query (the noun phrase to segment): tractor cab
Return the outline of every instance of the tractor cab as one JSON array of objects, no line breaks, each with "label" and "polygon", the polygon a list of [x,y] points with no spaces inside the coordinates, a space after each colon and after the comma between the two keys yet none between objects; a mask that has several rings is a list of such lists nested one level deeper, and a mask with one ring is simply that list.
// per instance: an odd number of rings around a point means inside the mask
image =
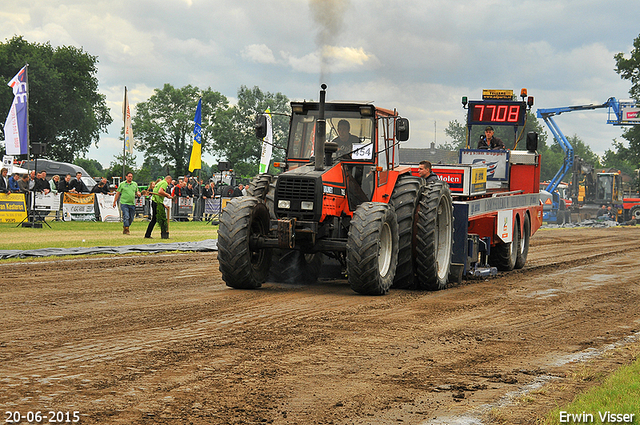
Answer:
[{"label": "tractor cab", "polygon": [[[284,172],[278,175],[274,204],[275,218],[292,218],[322,222],[328,217],[352,216],[357,207],[364,202],[382,201],[384,195],[389,196],[394,186],[390,185],[389,171],[398,167],[397,142],[408,140],[408,120],[399,117],[396,111],[378,108],[369,102],[324,102],[324,89],[319,102],[291,102],[292,113],[285,164],[280,164]],[[259,116],[256,128],[256,137],[263,138],[265,125]]]},{"label": "tractor cab", "polygon": [[[335,143],[337,150],[332,153],[332,162],[344,160],[353,160],[364,163],[373,161],[375,134],[374,106],[367,104],[335,104],[325,104],[326,135],[325,140],[329,143]],[[311,157],[315,157],[314,147],[319,113],[319,103],[299,103],[295,102],[291,104],[293,113],[291,123],[291,129],[287,152],[287,159],[292,166],[309,161]]]}]

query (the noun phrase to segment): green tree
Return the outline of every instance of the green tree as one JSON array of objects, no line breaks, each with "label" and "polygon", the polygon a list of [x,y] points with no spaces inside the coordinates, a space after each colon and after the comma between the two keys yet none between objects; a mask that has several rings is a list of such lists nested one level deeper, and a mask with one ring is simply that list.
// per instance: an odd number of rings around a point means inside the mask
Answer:
[{"label": "green tree", "polygon": [[629,92],[632,97],[637,100],[640,100],[640,34],[634,41],[633,46],[634,46],[629,58],[625,58],[625,54],[621,52],[614,55],[614,58],[616,62],[616,66],[615,71],[622,77],[620,78],[628,80],[633,84]]},{"label": "green tree", "polygon": [[467,129],[466,125],[462,124],[456,120],[448,122],[448,127],[444,130],[445,134],[453,140],[438,145],[439,148],[453,151],[461,149],[466,148],[467,139],[466,135],[467,133]]},{"label": "green tree", "polygon": [[95,177],[100,177],[104,176],[104,171],[102,166],[99,161],[92,159],[78,158],[73,161],[73,164],[77,165],[83,168],[90,176]]},{"label": "green tree", "polygon": [[[111,179],[113,176],[122,178],[123,172],[123,155],[119,154],[114,156],[114,158],[111,162],[108,169],[104,170],[105,176],[107,179]],[[136,171],[133,167],[136,160],[136,156],[132,155],[127,152],[125,155],[126,162],[125,165],[125,171],[134,173],[134,178],[136,178]]]},{"label": "green tree", "polygon": [[[631,186],[635,192],[639,190],[638,172],[637,172],[640,163],[639,146],[630,147],[626,147],[624,143],[614,139],[613,144],[614,149],[606,150],[604,154],[602,163],[603,167],[614,168],[620,170],[633,178]],[[640,139],[640,127],[636,126],[626,131],[623,137],[629,137],[630,143]],[[635,133],[637,134],[631,135],[628,133]]]},{"label": "green tree", "polygon": [[29,124],[30,140],[48,144],[46,158],[71,163],[77,156],[87,152],[92,142],[97,146],[101,132],[106,132],[108,126],[112,121],[106,102],[106,97],[98,93],[97,64],[97,56],[93,56],[76,47],[70,46],[53,47],[48,43],[43,44],[29,43],[21,36],[16,36],[4,43],[0,43],[0,110],[8,111],[13,100],[13,93],[7,82],[28,62],[29,104]]},{"label": "green tree", "polygon": [[[555,175],[562,167],[566,156],[560,144],[554,139],[553,144],[542,152],[541,180],[545,181],[552,179]],[[599,158],[576,134],[567,138],[567,140],[574,150],[574,157],[579,157],[596,168],[601,166]],[[570,170],[562,180],[566,182],[571,180],[572,173]]]},{"label": "green tree", "polygon": [[166,83],[162,89],[155,89],[154,94],[145,102],[138,103],[132,122],[133,131],[138,142],[137,147],[145,153],[145,160],[150,157],[156,157],[162,163],[169,163],[174,169],[176,176],[184,175],[188,170],[191,149],[193,141],[194,117],[198,100],[202,96],[202,138],[201,143],[203,152],[213,152],[221,141],[229,136],[230,123],[227,98],[221,94],[209,88],[203,91],[190,85],[177,89]]},{"label": "green tree", "polygon": [[272,160],[277,161],[282,160],[284,156],[284,147],[286,147],[289,122],[290,106],[288,98],[280,93],[262,92],[257,86],[250,89],[242,85],[238,91],[238,103],[230,111],[231,125],[225,135],[219,139],[215,150],[217,154],[233,164],[237,176],[251,177],[257,174],[261,153],[262,142],[255,137],[254,125],[257,115],[263,113],[268,107],[272,113],[273,140],[274,144]]},{"label": "green tree", "polygon": [[[640,125],[636,125],[624,131],[622,136],[628,143],[627,147],[625,143],[614,140],[614,150],[606,150],[604,157],[604,165],[611,167],[615,167],[631,175],[636,176],[635,187],[638,187],[636,169],[640,168]],[[640,35],[634,39],[632,51],[627,59],[623,53],[617,53],[614,57],[616,64],[616,72],[620,75],[622,79],[629,80],[632,85],[629,91],[631,97],[640,103]]]},{"label": "green tree", "polygon": [[135,178],[138,184],[145,185],[149,184],[152,181],[154,181],[158,178],[164,178],[167,174],[171,174],[172,172],[167,165],[162,163],[157,157],[147,156],[144,161],[141,168],[135,173]]}]

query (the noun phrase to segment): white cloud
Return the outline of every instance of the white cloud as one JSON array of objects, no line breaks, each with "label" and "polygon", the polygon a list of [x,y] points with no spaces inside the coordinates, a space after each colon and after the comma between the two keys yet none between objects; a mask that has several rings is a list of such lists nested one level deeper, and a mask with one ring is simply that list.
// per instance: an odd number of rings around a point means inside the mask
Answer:
[{"label": "white cloud", "polygon": [[[613,54],[630,51],[638,34],[637,17],[640,13],[638,0],[620,0],[614,5],[596,0],[488,0],[482,3],[474,0],[397,0],[375,1],[274,0],[267,3],[256,0],[145,0],[130,2],[123,0],[29,0],[0,12],[0,39],[21,35],[28,41],[80,47],[98,58],[98,79],[115,121],[92,155],[106,166],[121,149],[116,141],[120,131],[123,89],[126,84],[132,105],[145,100],[166,82],[178,87],[190,84],[214,89],[232,99],[241,85],[258,85],[261,89],[284,94],[293,99],[317,98],[319,78],[328,83],[330,98],[372,100],[384,107],[395,108],[411,120],[411,145],[429,144],[434,138],[434,120],[437,124],[437,142],[445,141],[444,129],[451,119],[464,120],[460,97],[479,98],[482,88],[527,88],[536,99],[535,108],[603,102],[610,97],[627,98],[630,85],[614,72]],[[556,120],[567,135],[577,134],[598,153],[607,149],[622,130],[606,124],[606,117],[594,112],[564,115]]]},{"label": "white cloud", "polygon": [[363,48],[344,47],[332,46],[325,46],[321,50],[310,53],[301,57],[297,57],[289,52],[281,51],[280,54],[288,66],[294,71],[312,74],[318,74],[323,66],[332,74],[347,72],[354,72],[379,67],[380,63],[374,55],[366,52]]},{"label": "white cloud", "polygon": [[247,46],[242,50],[241,54],[244,59],[257,63],[266,64],[272,64],[276,63],[276,60],[271,49],[263,44],[254,44]]}]

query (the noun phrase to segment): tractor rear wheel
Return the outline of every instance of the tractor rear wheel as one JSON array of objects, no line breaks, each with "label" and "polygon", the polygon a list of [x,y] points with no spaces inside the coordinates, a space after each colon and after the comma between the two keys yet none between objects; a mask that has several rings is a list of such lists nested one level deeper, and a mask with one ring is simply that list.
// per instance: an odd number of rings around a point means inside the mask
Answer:
[{"label": "tractor rear wheel", "polygon": [[528,254],[530,235],[531,237],[531,227],[529,215],[525,213],[524,218],[523,232],[520,236],[520,242],[516,260],[514,268],[518,269],[523,268],[526,262]]},{"label": "tractor rear wheel", "polygon": [[244,196],[231,199],[222,211],[218,233],[218,253],[219,269],[227,286],[242,289],[251,289],[260,287],[265,280],[268,273],[271,260],[271,249],[257,249],[253,247],[251,241],[257,237],[267,235],[269,230],[269,213],[267,207],[255,197],[249,196]]},{"label": "tractor rear wheel", "polygon": [[453,249],[453,211],[452,200],[448,184],[442,181],[436,181],[426,186],[420,199],[416,221],[415,265],[416,273],[416,284],[419,289],[430,290],[440,290],[446,287],[451,264],[451,260]]},{"label": "tractor rear wheel", "polygon": [[247,190],[247,194],[255,197],[259,199],[264,201],[269,190],[270,183],[273,177],[269,174],[260,174],[253,178],[249,184]]},{"label": "tractor rear wheel", "polygon": [[312,253],[306,254],[296,250],[274,250],[269,278],[276,282],[292,284],[307,284],[316,282],[321,271],[322,265],[322,253]]},{"label": "tractor rear wheel", "polygon": [[631,208],[629,213],[630,217],[630,219],[640,220],[640,205],[636,205]]},{"label": "tractor rear wheel", "polygon": [[398,226],[399,244],[398,260],[396,273],[393,285],[396,288],[413,288],[415,285],[414,278],[413,255],[413,242],[414,224],[421,191],[424,186],[424,180],[420,178],[409,175],[401,175],[398,180],[391,196],[390,204],[394,206],[397,217]]},{"label": "tractor rear wheel", "polygon": [[518,253],[520,245],[520,230],[516,223],[513,229],[512,234],[512,242],[508,243],[501,243],[491,247],[489,258],[489,264],[501,271],[510,271],[514,269],[518,257]]},{"label": "tractor rear wheel", "polygon": [[358,206],[350,223],[347,245],[347,277],[351,288],[358,293],[368,295],[383,295],[387,293],[393,282],[396,270],[398,254],[398,226],[395,212],[392,206],[383,203],[365,202]]}]

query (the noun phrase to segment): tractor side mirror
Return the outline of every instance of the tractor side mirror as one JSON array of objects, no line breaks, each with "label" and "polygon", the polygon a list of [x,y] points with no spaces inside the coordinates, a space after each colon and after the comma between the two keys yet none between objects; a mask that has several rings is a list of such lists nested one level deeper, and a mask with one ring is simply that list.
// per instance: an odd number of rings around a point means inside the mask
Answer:
[{"label": "tractor side mirror", "polygon": [[256,138],[261,140],[265,138],[267,134],[267,118],[265,115],[261,114],[257,116],[255,125],[254,125],[256,136]]},{"label": "tractor side mirror", "polygon": [[538,133],[536,132],[529,132],[527,135],[526,143],[526,147],[528,151],[533,152],[537,151],[538,145]]},{"label": "tractor side mirror", "polygon": [[399,141],[407,141],[409,137],[409,123],[408,119],[404,118],[398,118],[396,121],[396,140]]}]

